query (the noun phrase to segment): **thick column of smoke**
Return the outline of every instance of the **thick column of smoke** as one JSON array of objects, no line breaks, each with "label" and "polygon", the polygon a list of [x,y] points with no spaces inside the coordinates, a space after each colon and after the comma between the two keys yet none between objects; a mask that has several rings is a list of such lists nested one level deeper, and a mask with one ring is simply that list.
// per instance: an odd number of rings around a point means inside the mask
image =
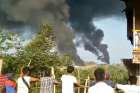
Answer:
[{"label": "thick column of smoke", "polygon": [[[0,0],[0,25],[7,27],[11,29],[16,28],[20,31],[19,32],[23,31],[22,28],[26,28],[26,26],[30,28],[38,28],[40,24],[47,23],[48,23],[54,26],[55,31],[57,40],[58,49],[63,53],[63,52],[72,53],[74,56],[76,60],[80,60],[79,56],[76,54],[76,50],[74,45],[72,41],[74,37],[73,34],[75,33],[70,32],[67,26],[66,27],[66,23],[67,23],[69,19],[70,21],[72,25],[71,25],[75,31],[76,35],[80,33],[84,36],[83,39],[84,44],[86,49],[93,52],[95,54],[103,61],[107,63],[109,63],[109,55],[107,51],[107,46],[106,44],[102,44],[101,42],[104,36],[102,29],[98,31],[95,26],[91,24],[93,19],[98,18],[103,18],[107,16],[120,15],[121,8],[121,4],[119,4],[119,0]],[[80,65],[84,62],[80,61]],[[36,31],[34,30],[30,30],[34,32]],[[100,58],[100,53],[102,54]],[[65,2],[68,1],[68,4]],[[69,10],[70,8],[70,12],[68,12]],[[66,40],[65,41],[65,42],[62,41]],[[70,20],[69,18],[70,15]]]},{"label": "thick column of smoke", "polygon": [[[80,58],[76,53],[76,49],[74,44],[73,43],[74,34],[70,30],[66,25],[67,22],[69,18],[69,12],[68,14],[69,9],[68,4],[67,6],[66,0],[0,0],[0,25],[2,25],[7,28],[8,27],[10,27],[10,29],[18,29],[19,33],[28,32],[20,29],[29,28],[34,28],[38,29],[39,25],[47,23],[53,26],[54,30],[55,30],[56,40],[58,48],[61,53],[70,53],[74,58],[76,62],[76,64],[81,65],[83,65],[83,61]],[[35,30],[31,30],[29,31],[36,32],[36,30]],[[19,23],[21,24],[18,24]]]},{"label": "thick column of smoke", "polygon": [[108,51],[107,50],[108,46],[106,44],[102,44],[102,40],[104,36],[104,34],[102,30],[101,29],[97,29],[94,25],[92,21],[95,19],[101,19],[106,17],[110,17],[116,15],[114,16],[119,16],[121,15],[121,11],[123,6],[120,2],[119,0],[68,0],[68,3],[70,7],[70,21],[71,25],[77,34],[81,35],[82,39],[82,43],[84,43],[84,45],[85,49],[90,51],[94,54],[102,61],[108,63],[110,62],[109,55]]}]

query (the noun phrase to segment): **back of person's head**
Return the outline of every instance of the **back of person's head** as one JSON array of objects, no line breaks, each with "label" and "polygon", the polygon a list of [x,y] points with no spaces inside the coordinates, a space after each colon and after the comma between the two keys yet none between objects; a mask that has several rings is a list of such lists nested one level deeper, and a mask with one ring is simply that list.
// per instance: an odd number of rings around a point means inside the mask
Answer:
[{"label": "back of person's head", "polygon": [[25,75],[28,75],[30,71],[29,67],[25,67],[22,69],[22,73]]},{"label": "back of person's head", "polygon": [[103,81],[105,78],[105,72],[103,68],[97,68],[94,73],[96,80],[97,81]]},{"label": "back of person's head", "polygon": [[67,73],[72,73],[74,71],[74,67],[72,66],[68,66],[67,69]]},{"label": "back of person's head", "polygon": [[47,67],[45,69],[45,74],[44,72],[45,76],[49,76],[47,77],[51,76],[51,68]]},{"label": "back of person's head", "polygon": [[7,79],[12,80],[14,76],[13,77],[13,73],[8,73],[6,74],[7,78]]},{"label": "back of person's head", "polygon": [[129,80],[131,85],[136,85],[137,81],[137,77],[135,76],[129,76]]}]

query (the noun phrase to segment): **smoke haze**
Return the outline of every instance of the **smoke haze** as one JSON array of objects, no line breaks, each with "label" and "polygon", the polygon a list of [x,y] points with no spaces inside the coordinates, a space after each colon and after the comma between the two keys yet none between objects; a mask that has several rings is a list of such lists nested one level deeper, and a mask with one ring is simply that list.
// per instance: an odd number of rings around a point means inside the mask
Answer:
[{"label": "smoke haze", "polygon": [[[24,34],[29,32],[30,31],[32,35],[38,31],[40,25],[43,24],[47,23],[53,26],[55,33],[56,38],[57,46],[59,50],[62,54],[67,53],[72,54],[75,62],[76,60],[75,64],[79,65],[83,65],[84,63],[83,62],[77,54],[76,47],[74,43],[73,44],[73,39],[77,36],[81,37],[82,40],[76,42],[83,43],[84,43],[84,49],[90,51],[98,57],[98,59],[106,63],[110,62],[108,50],[107,51],[108,45],[104,44],[102,44],[102,41],[104,37],[104,33],[101,29],[97,29],[93,23],[94,18],[95,19],[99,19],[114,16],[120,16],[121,14],[121,10],[123,6],[121,2],[118,0],[0,0],[0,23],[1,27],[8,29],[11,31],[15,31]],[[70,23],[70,25],[73,29],[72,31],[68,25],[66,24]]]}]

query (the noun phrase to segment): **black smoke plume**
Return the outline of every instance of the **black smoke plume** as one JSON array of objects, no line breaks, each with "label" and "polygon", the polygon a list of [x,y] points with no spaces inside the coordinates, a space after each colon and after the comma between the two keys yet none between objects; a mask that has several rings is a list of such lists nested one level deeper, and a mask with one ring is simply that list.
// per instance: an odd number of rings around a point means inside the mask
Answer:
[{"label": "black smoke plume", "polygon": [[67,54],[67,53],[73,56],[74,60],[76,65],[83,65],[84,63],[77,54],[75,45],[73,44],[74,34],[67,25],[67,24],[69,17],[69,7],[66,2],[65,0],[0,0],[0,25],[4,28],[21,33],[25,34],[26,36],[29,31],[33,34],[36,33],[36,32],[41,24],[45,24],[47,23],[53,26],[55,33],[56,37],[56,41],[59,52],[63,54]]},{"label": "black smoke plume", "polygon": [[70,5],[70,12],[69,10],[70,16],[70,21],[71,25],[75,31],[76,34],[80,34],[82,38],[83,39],[79,41],[82,43],[84,43],[84,47],[85,49],[90,51],[98,57],[98,59],[102,61],[102,62],[109,63],[110,61],[110,59],[109,54],[107,48],[109,47],[105,44],[102,44],[102,42],[104,35],[103,31],[101,29],[97,29],[93,23],[94,20],[99,18],[102,19],[108,17],[116,16],[120,16],[121,15],[121,11],[123,7],[123,4],[118,0],[68,0],[68,4]]},{"label": "black smoke plume", "polygon": [[[47,23],[53,26],[55,32],[56,38],[57,46],[61,54],[62,53],[69,53],[73,56],[74,60],[77,65],[81,65],[85,64],[83,62],[77,54],[76,50],[76,46],[74,45],[73,40],[77,35],[79,36],[83,36],[82,41],[84,43],[85,49],[90,51],[96,55],[98,56],[98,58],[104,62],[109,63],[109,54],[107,50],[107,45],[101,43],[102,39],[103,39],[104,35],[103,31],[100,29],[96,29],[96,27],[91,22],[95,19],[113,16],[116,15],[120,15],[121,4],[119,0],[0,0],[0,26],[6,29],[9,29],[9,31],[16,31],[24,34],[29,32],[30,30],[31,34],[37,33],[36,32],[41,24],[43,24]],[[66,24],[70,23],[74,31],[71,31],[70,27]]]}]

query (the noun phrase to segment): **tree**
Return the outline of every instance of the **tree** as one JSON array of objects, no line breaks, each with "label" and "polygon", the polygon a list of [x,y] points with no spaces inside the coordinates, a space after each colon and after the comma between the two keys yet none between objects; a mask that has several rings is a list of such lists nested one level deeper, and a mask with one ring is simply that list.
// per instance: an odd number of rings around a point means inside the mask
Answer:
[{"label": "tree", "polygon": [[46,67],[51,66],[55,67],[66,65],[70,65],[68,61],[72,61],[70,56],[68,55],[63,55],[65,56],[59,55],[58,54],[56,48],[55,42],[55,38],[53,34],[53,30],[52,27],[46,24],[47,25],[42,25],[40,30],[34,37],[30,43],[29,43],[24,47],[22,47],[22,51],[18,51],[15,56],[11,56],[11,55],[3,57],[6,64],[4,67],[5,71],[8,71],[16,73],[20,73],[20,71],[21,67],[26,66],[30,66],[31,70],[34,75],[38,75],[39,73],[44,71]]},{"label": "tree", "polygon": [[47,25],[43,25],[42,24],[41,29],[36,35],[33,39],[23,50],[24,51],[21,51],[17,54],[16,63],[14,63],[18,65],[18,67],[28,66],[30,63],[30,67],[33,72],[33,74],[38,74],[44,70],[45,70],[46,65],[47,66],[59,66],[63,64],[60,57],[58,55],[56,49],[55,40],[54,40],[55,38],[53,34],[52,26],[51,28],[50,26],[46,24]]},{"label": "tree", "polygon": [[22,47],[20,38],[19,38],[18,34],[17,34],[13,32],[3,31],[5,30],[0,29],[0,55],[2,56],[9,55],[13,55]]},{"label": "tree", "polygon": [[11,72],[15,72],[16,70],[16,66],[15,68],[16,64],[15,63],[16,57],[15,57],[17,52],[19,52],[22,48],[23,46],[20,38],[17,33],[12,32],[5,30],[4,30],[0,28],[0,56],[3,60],[3,67],[2,69],[3,73]]}]

